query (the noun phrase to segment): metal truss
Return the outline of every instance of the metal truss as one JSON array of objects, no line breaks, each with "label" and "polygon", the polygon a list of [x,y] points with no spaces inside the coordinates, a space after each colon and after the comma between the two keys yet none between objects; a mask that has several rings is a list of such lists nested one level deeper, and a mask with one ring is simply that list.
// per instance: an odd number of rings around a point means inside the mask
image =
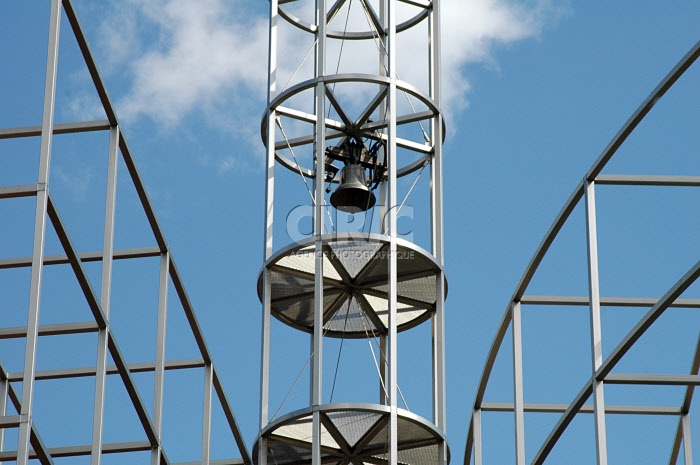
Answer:
[{"label": "metal truss", "polygon": [[[682,454],[686,465],[692,464],[692,450],[690,430],[690,410],[695,387],[700,384],[700,338],[696,347],[688,375],[658,373],[630,374],[612,372],[633,347],[667,309],[674,307],[700,309],[700,299],[680,298],[700,275],[700,261],[693,266],[660,298],[622,297],[600,296],[595,189],[600,185],[633,186],[700,186],[700,176],[614,175],[601,173],[616,152],[642,121],[659,99],[669,90],[700,55],[699,41],[660,83],[621,128],[577,186],[545,236],[525,271],[502,318],[488,355],[478,387],[468,431],[464,465],[485,463],[482,447],[482,418],[490,412],[513,412],[515,428],[515,464],[525,465],[525,413],[539,413],[560,414],[559,419],[534,456],[532,464],[538,465],[544,463],[557,442],[578,414],[592,414],[594,419],[597,464],[607,464],[606,415],[663,415],[677,418],[675,438],[670,446],[669,464],[674,465]],[[522,314],[532,305],[582,306],[589,307],[592,372],[570,404],[530,403],[524,402],[523,381],[523,343]],[[574,210],[582,202],[585,210],[586,242],[588,261],[588,296],[528,295],[528,287],[550,248]],[[605,385],[670,386],[686,387],[680,405],[664,406],[642,405],[613,405],[605,402],[604,389]],[[603,359],[601,307],[645,307],[649,309],[607,357]],[[512,336],[513,402],[485,402],[485,395],[497,357],[508,350],[503,346],[508,331]]]},{"label": "metal truss", "polygon": [[[444,304],[446,294],[443,245],[442,144],[445,134],[440,102],[440,0],[291,0],[270,0],[268,104],[261,123],[261,135],[267,151],[264,266],[258,284],[263,310],[262,322],[260,432],[254,448],[254,460],[258,465],[303,463],[320,464],[448,464],[450,458],[446,438]],[[351,139],[364,144],[364,140],[381,145],[387,173],[378,183],[377,217],[382,218],[382,229],[349,236],[325,220],[328,209],[327,194],[341,177],[331,173],[327,192],[324,182],[330,160],[325,151],[331,143],[341,145]],[[378,404],[369,405],[360,403],[327,404],[323,396],[323,346],[325,337],[368,339],[378,338],[380,363],[376,361],[380,387]],[[272,315],[288,325],[311,334],[309,408],[295,411],[280,419],[270,418],[269,407]],[[416,418],[398,408],[398,332],[429,321],[432,325],[432,422]],[[397,214],[402,204],[397,193],[397,179],[427,167],[430,174],[429,210],[424,214],[430,226],[429,252],[398,238]],[[313,210],[313,233],[308,240],[293,244],[278,244],[275,232],[275,198],[285,200],[293,191],[278,181],[278,165],[299,176],[309,194]],[[397,70],[397,35],[410,31],[423,34],[427,54],[412,56],[411,66],[424,70],[427,83],[425,91],[400,79]],[[313,56],[313,74],[295,80],[295,72],[284,87],[278,87],[278,72],[285,56],[295,56],[279,31],[300,33],[311,46],[296,70],[302,69],[307,57]],[[371,64],[366,70],[351,61],[352,69],[342,74],[339,70],[343,46],[352,43]],[[339,49],[335,73],[330,69],[333,45]],[[348,96],[348,89],[366,89],[361,98]],[[415,252],[410,259],[397,259],[407,249]],[[407,18],[399,23],[397,11],[407,12]],[[307,154],[305,167],[295,152]],[[288,138],[285,127],[299,130]],[[342,251],[351,252],[345,260]]]},{"label": "metal truss", "polygon": [[[31,270],[31,281],[25,327],[8,327],[6,323],[9,310],[4,308],[0,314],[0,340],[16,338],[26,340],[26,347],[22,372],[10,373],[0,363],[0,462],[11,461],[23,465],[36,458],[45,465],[65,457],[91,456],[91,464],[99,464],[107,454],[118,455],[121,463],[133,463],[132,452],[150,451],[151,464],[171,464],[163,444],[163,415],[167,413],[163,400],[167,370],[192,370],[203,375],[204,397],[188,399],[195,405],[200,405],[202,417],[201,462],[234,465],[251,463],[245,444],[178,270],[155,214],[112,105],[70,0],[51,0],[51,8],[42,125],[0,130],[0,139],[40,138],[39,177],[34,184],[0,187],[0,200],[35,197],[36,201],[32,255],[28,257],[0,257],[0,283],[4,278],[3,271],[25,267]],[[107,190],[105,199],[104,246],[100,251],[81,251],[75,247],[68,225],[62,219],[58,203],[49,190],[49,170],[51,162],[53,136],[59,134],[79,134],[94,131],[108,132]],[[123,309],[110,305],[113,263],[117,261],[139,261],[150,257],[159,258],[160,273],[158,289],[156,350],[154,360],[128,364],[110,324],[110,318]],[[92,377],[94,384],[94,395],[83,399],[81,407],[93,414],[92,441],[87,444],[65,444],[49,447],[42,439],[39,417],[46,418],[35,404],[35,389],[48,383],[51,389],[61,389],[50,384],[58,380]],[[108,120],[54,124],[61,13],[66,15]],[[42,325],[39,318],[40,310],[49,301],[40,301],[43,277],[48,268],[68,264],[93,318],[88,321]],[[115,212],[117,205],[117,169],[120,159],[125,164],[132,184],[149,225],[154,246],[127,250],[114,250]],[[37,370],[38,340],[91,332],[96,335],[96,365],[76,368],[64,359],[65,369]],[[113,374],[119,378],[129,397],[125,407],[135,412],[142,428],[143,441],[113,443],[104,443],[103,436],[105,408],[109,401],[105,394],[106,385]],[[168,360],[165,353],[166,320],[173,303],[168,303],[168,288],[174,289],[199,353],[196,359]],[[226,460],[210,460],[212,413],[218,401],[241,456]],[[153,408],[148,407],[134,377],[135,373],[153,373]],[[56,255],[45,255],[47,236],[53,229],[64,253]],[[6,450],[5,434],[8,429],[18,429],[16,450]],[[85,265],[91,262],[101,262],[101,278],[96,282],[88,273]],[[70,428],[70,418],[49,418]],[[4,217],[3,227],[10,226]],[[8,355],[0,352],[0,360]]]}]

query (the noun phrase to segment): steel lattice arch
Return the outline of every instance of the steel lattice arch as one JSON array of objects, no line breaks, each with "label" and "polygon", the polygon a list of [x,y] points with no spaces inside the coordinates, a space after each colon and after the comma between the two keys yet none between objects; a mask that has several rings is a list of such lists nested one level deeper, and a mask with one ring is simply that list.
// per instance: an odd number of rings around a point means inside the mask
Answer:
[{"label": "steel lattice arch", "polygon": [[[503,432],[495,436],[484,433],[483,424],[487,417],[503,411],[513,415],[515,464],[526,464],[526,415],[548,415],[557,421],[541,444],[528,441],[528,451],[536,450],[531,464],[543,464],[571,423],[582,416],[593,415],[593,426],[585,429],[591,434],[584,447],[595,447],[597,464],[608,464],[607,446],[612,442],[606,431],[606,422],[613,415],[626,415],[668,417],[676,420],[671,440],[668,444],[671,465],[675,465],[681,455],[685,464],[692,464],[692,445],[690,427],[690,411],[695,387],[700,383],[700,337],[692,353],[685,354],[690,360],[687,374],[652,373],[621,373],[616,369],[645,334],[665,313],[678,309],[700,309],[700,298],[684,298],[684,293],[700,276],[700,261],[678,274],[676,281],[662,297],[647,297],[643,288],[637,296],[613,297],[600,295],[597,211],[596,192],[610,185],[628,189],[695,188],[700,187],[700,176],[609,174],[603,172],[618,150],[662,97],[666,94],[700,56],[699,41],[663,79],[620,129],[576,187],[547,232],[522,276],[497,329],[478,386],[468,431],[464,465],[490,463],[483,447],[486,441],[506,442]],[[567,308],[588,308],[591,369],[587,379],[570,403],[527,402],[524,392],[524,378],[533,367],[523,363],[523,339],[530,335],[523,329],[523,319],[533,307],[551,307],[565,312]],[[583,215],[585,226],[585,248],[587,253],[588,295],[578,296],[546,295],[531,295],[528,291],[535,275],[564,227],[573,221],[576,208]],[[675,405],[613,405],[605,400],[605,386],[625,386],[650,386],[683,387],[683,394]],[[644,314],[604,358],[601,309],[622,310],[627,307],[644,308]],[[486,402],[487,388],[495,386],[491,379],[498,356],[512,357],[512,401]],[[571,328],[553,326],[547,330],[568,334]],[[666,344],[673,344],[672,337],[667,337]]]},{"label": "steel lattice arch", "polygon": [[[41,125],[0,129],[0,144],[16,144],[4,154],[22,159],[16,165],[33,166],[29,160],[38,161],[38,175],[15,176],[26,183],[0,186],[4,227],[25,231],[30,241],[17,240],[0,255],[0,281],[3,285],[0,339],[2,346],[0,369],[0,462],[53,464],[56,459],[78,460],[88,456],[94,465],[110,459],[128,463],[140,461],[156,464],[181,463],[180,455],[164,445],[164,418],[187,405],[198,411],[202,437],[195,439],[196,450],[188,452],[211,464],[212,411],[222,412],[239,457],[217,458],[216,464],[252,464],[243,438],[181,276],[164,235],[71,0],[53,0],[44,6],[50,11]],[[73,37],[107,119],[55,123],[57,70],[59,63],[59,39],[70,44]],[[105,181],[105,196],[93,200],[103,205],[103,215],[81,215],[80,209],[72,208],[58,186],[50,182],[49,173],[56,157],[65,154],[65,140],[76,144],[77,165],[99,158],[103,169],[98,176]],[[166,338],[180,334],[166,323],[178,317],[186,322],[184,331],[196,347],[191,358],[181,359],[166,355]],[[116,210],[143,217],[144,235],[126,248],[115,248],[115,229],[122,234],[133,227],[117,215]],[[178,405],[164,400],[164,391],[176,387],[181,376],[202,389],[202,396],[188,396]],[[114,414],[135,420],[126,435],[138,440],[114,441]],[[135,361],[133,344],[145,345],[142,318],[148,317],[152,352]],[[135,300],[131,294],[139,279],[155,300],[150,306]],[[99,230],[98,249],[85,249],[85,231],[89,226]],[[22,141],[40,148],[22,152]],[[71,408],[65,416],[55,412],[65,406]],[[61,31],[62,16],[71,28]],[[22,367],[21,371],[11,372],[9,366]],[[75,366],[87,357],[86,366]],[[9,446],[14,435],[17,448]],[[144,384],[142,376],[153,376]]]}]

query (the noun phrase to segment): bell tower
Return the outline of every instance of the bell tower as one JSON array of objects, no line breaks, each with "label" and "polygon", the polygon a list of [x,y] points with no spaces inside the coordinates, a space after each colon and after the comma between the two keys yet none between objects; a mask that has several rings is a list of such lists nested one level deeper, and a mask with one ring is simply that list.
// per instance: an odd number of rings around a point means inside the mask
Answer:
[{"label": "bell tower", "polygon": [[[313,464],[448,465],[450,456],[446,440],[444,308],[447,284],[443,263],[442,146],[445,131],[440,101],[440,0],[270,0],[269,83],[268,105],[262,120],[261,133],[266,149],[266,174],[264,260],[257,287],[263,308],[262,331],[260,431],[252,454],[257,465]],[[270,416],[271,316],[285,324],[287,330],[310,333],[309,407]],[[359,387],[376,382],[379,394],[374,402],[333,403],[323,396],[324,340],[368,339],[375,361],[378,380],[358,375],[350,377]],[[399,365],[398,334],[428,324],[430,369],[423,379],[430,378],[432,419],[427,419],[409,411],[398,385]],[[289,235],[288,204],[293,190],[302,193],[312,226],[308,234]],[[413,235],[399,230],[398,219],[411,209]],[[348,216],[362,228],[347,228],[340,219]],[[299,181],[281,182],[280,173],[290,174]]]}]

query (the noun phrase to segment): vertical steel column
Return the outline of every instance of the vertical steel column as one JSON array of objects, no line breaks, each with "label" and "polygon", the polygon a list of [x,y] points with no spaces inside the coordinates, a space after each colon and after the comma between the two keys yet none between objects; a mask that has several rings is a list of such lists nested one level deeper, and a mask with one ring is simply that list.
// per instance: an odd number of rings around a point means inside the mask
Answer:
[{"label": "vertical steel column", "polygon": [[389,0],[387,12],[387,25],[388,33],[387,42],[389,89],[387,97],[388,129],[388,191],[387,206],[389,218],[388,232],[390,237],[390,242],[388,266],[389,276],[389,293],[388,298],[389,316],[388,320],[389,326],[388,342],[389,364],[388,389],[390,412],[389,435],[389,465],[398,465],[397,392],[398,360],[397,345],[397,228],[397,146],[396,133],[397,101],[396,72],[396,0]]},{"label": "vertical steel column", "polygon": [[[443,233],[443,203],[442,180],[443,175],[442,164],[442,149],[443,129],[442,112],[432,119],[431,129],[433,150],[433,159],[431,165],[431,242],[432,252],[440,264],[444,266]],[[429,77],[430,95],[441,112],[440,53],[440,19],[439,12],[440,0],[432,0],[433,7],[429,17],[430,40],[429,55]]]},{"label": "vertical steel column", "polygon": [[[154,407],[153,411],[154,421],[154,429],[160,444],[162,444],[162,418],[164,383],[165,353],[166,346],[168,298],[168,280],[170,269],[170,254],[167,252],[160,255],[159,297],[158,308],[156,352],[154,379]],[[160,465],[161,453],[160,446],[152,449],[151,460],[151,465]]]},{"label": "vertical steel column", "polygon": [[[316,117],[314,147],[315,170],[314,185],[314,217],[315,257],[314,316],[312,382],[311,390],[313,407],[322,404],[323,330],[323,256],[322,238],[324,223],[324,188],[323,184],[325,167],[325,101],[326,97],[324,77],[325,73],[326,51],[326,0],[316,0],[316,23],[315,76],[317,80],[315,91],[315,107]],[[313,415],[312,450],[312,465],[321,465],[321,421],[319,412],[314,410]]]},{"label": "vertical steel column", "polygon": [[[444,282],[444,271],[437,275],[436,288],[436,309],[433,319],[433,334],[432,338],[433,350],[433,422],[446,434],[446,407],[445,362]],[[442,113],[432,119],[431,132],[433,151],[433,157],[430,169],[431,239],[431,246],[432,252],[440,264],[444,266],[443,229],[443,199],[442,144],[443,134]],[[429,15],[429,79],[430,95],[441,111],[441,104],[440,59],[441,55],[440,34],[440,0],[432,0],[432,8]],[[445,443],[440,443],[440,463],[446,463]]]},{"label": "vertical steel column", "polygon": [[681,416],[681,423],[682,433],[684,452],[684,465],[693,465],[692,446],[691,434],[690,423],[690,416],[687,412]]},{"label": "vertical steel column", "polygon": [[213,365],[209,362],[204,368],[204,390],[203,415],[202,438],[201,463],[203,465],[209,465],[210,463],[211,426],[212,416],[212,401],[213,379]]},{"label": "vertical steel column", "polygon": [[481,410],[479,409],[475,409],[472,414],[473,430],[474,456],[474,465],[483,465],[482,437]]},{"label": "vertical steel column", "polygon": [[22,397],[17,453],[17,465],[29,465],[29,450],[32,422],[32,413],[35,377],[40,303],[48,200],[48,184],[53,133],[58,52],[60,29],[61,0],[52,0],[50,16],[43,110],[39,167],[35,217],[27,332],[23,374]]},{"label": "vertical steel column", "polygon": [[525,448],[524,425],[524,409],[523,376],[522,339],[521,314],[521,305],[519,301],[512,304],[512,335],[514,391],[514,405],[515,439],[516,465],[525,465]]},{"label": "vertical steel column", "polygon": [[594,416],[596,440],[597,461],[598,465],[607,465],[607,454],[605,416],[604,387],[603,381],[595,379],[595,373],[601,365],[603,360],[602,349],[602,334],[600,308],[599,274],[596,218],[595,185],[593,181],[585,180],[585,199],[587,236],[590,314],[592,362],[592,383],[594,406]]},{"label": "vertical steel column", "polygon": [[[7,416],[7,403],[9,387],[9,381],[6,379],[0,379],[0,416]],[[0,452],[4,451],[5,428],[0,428]],[[0,374],[1,378],[4,374]]]},{"label": "vertical steel column", "polygon": [[[389,374],[389,366],[387,357],[388,351],[387,338],[387,334],[381,334],[380,339],[380,380],[379,385],[380,397],[380,404],[385,405],[389,405],[389,399],[387,395],[387,390]],[[386,180],[382,179],[379,186],[379,234],[387,234],[385,219],[387,214],[388,199],[387,198],[388,192]],[[384,47],[379,47],[379,70],[378,74],[386,77],[387,73],[386,62],[387,64],[386,54],[387,50],[386,46],[386,36],[383,31],[378,31],[381,40],[385,45]],[[380,20],[383,25],[387,25],[387,0],[380,1]],[[386,119],[387,108],[385,102],[380,105],[380,120],[383,121]],[[383,156],[388,158],[388,153],[382,145]]]},{"label": "vertical steel column", "polygon": [[[278,0],[270,0],[269,48],[268,53],[268,78],[267,127],[266,148],[267,152],[266,163],[264,247],[263,262],[267,262],[273,252],[274,218],[274,181],[276,118],[276,112],[270,109],[270,105],[276,94],[277,74],[277,48],[278,38],[277,25],[279,13]],[[259,419],[260,429],[264,428],[269,422],[269,390],[271,306],[271,274],[269,269],[264,268],[263,288],[263,306],[261,330],[260,414]],[[267,453],[262,439],[259,449],[259,465],[267,465]]]},{"label": "vertical steel column", "polygon": [[[117,176],[120,130],[118,126],[113,126],[110,130],[107,177],[107,183],[104,228],[100,304],[108,322],[110,314],[114,241],[114,226],[116,206]],[[97,347],[97,363],[96,367],[91,456],[91,465],[97,465],[101,463],[103,439],[104,406],[105,396],[109,327],[99,329]]]}]

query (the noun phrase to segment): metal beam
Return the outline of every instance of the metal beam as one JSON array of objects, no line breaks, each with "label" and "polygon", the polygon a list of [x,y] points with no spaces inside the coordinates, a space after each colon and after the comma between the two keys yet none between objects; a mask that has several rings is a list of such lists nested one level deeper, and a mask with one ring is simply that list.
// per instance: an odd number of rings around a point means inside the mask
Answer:
[{"label": "metal beam", "polygon": [[[106,120],[100,120],[98,121],[92,121],[65,123],[60,123],[54,124],[53,130],[53,134],[66,134],[88,132],[109,130],[111,126],[110,122]],[[41,135],[42,126],[27,126],[29,127],[5,128],[0,129],[0,139],[5,139],[29,137],[36,137]]]},{"label": "metal beam", "polygon": [[[86,322],[84,323],[73,323],[46,325],[42,325],[38,327],[38,336],[62,335],[98,332],[99,328],[97,324],[93,322]],[[25,338],[27,335],[27,327],[16,327],[12,328],[0,328],[0,339]]]},{"label": "metal beam", "polygon": [[0,199],[12,198],[29,197],[36,196],[39,189],[39,184],[30,184],[28,185],[11,186],[5,187],[0,187]]},{"label": "metal beam", "polygon": [[[72,368],[36,371],[36,380],[44,380],[74,378],[96,376],[96,367],[84,367],[82,368]],[[205,366],[204,359],[196,359],[176,360],[166,361],[164,369],[167,371],[184,369],[201,368]],[[144,373],[156,371],[156,362],[147,362],[145,363],[134,363],[127,366],[130,373]],[[22,381],[22,372],[8,374],[8,380],[12,382]],[[109,365],[106,370],[106,375],[112,375],[119,374],[119,369],[113,365]]]},{"label": "metal beam", "polygon": [[675,176],[653,175],[623,175],[599,174],[594,181],[598,184],[604,185],[661,186],[675,186],[696,187],[700,186],[700,176]]},{"label": "metal beam", "polygon": [[[160,443],[162,441],[162,424],[165,369],[166,362],[165,358],[167,329],[168,302],[169,288],[169,276],[170,254],[166,253],[160,255],[158,302],[156,345],[156,354],[154,366],[154,386],[153,419],[155,431]],[[160,465],[162,448],[157,446],[151,449],[151,465]]]},{"label": "metal beam", "polygon": [[[605,406],[605,414],[621,414],[678,416],[682,413],[680,407],[674,406],[608,405]],[[524,411],[527,413],[565,413],[571,404],[524,403]],[[514,412],[514,404],[506,402],[483,402],[481,410],[485,412]],[[583,404],[580,408],[577,413],[594,414],[594,408],[593,404]]]},{"label": "metal beam", "polygon": [[524,415],[523,370],[522,337],[521,310],[520,303],[517,302],[513,304],[512,315],[512,327],[513,373],[514,413],[515,441],[515,451],[516,465],[525,465],[525,446]]},{"label": "metal beam", "polygon": [[616,374],[612,373],[607,375],[604,379],[606,383],[614,384],[633,385],[652,385],[681,386],[696,386],[700,385],[700,375],[684,375],[662,374]]},{"label": "metal beam", "polygon": [[212,359],[211,354],[205,341],[204,336],[195,313],[194,308],[190,300],[179,272],[174,259],[170,255],[170,278],[178,296],[193,335],[199,349],[200,353],[206,364],[212,364]]},{"label": "metal beam", "polygon": [[[544,305],[567,306],[589,306],[589,298],[586,296],[552,296],[524,295],[520,302],[525,305]],[[600,296],[600,305],[610,307],[652,307],[660,300],[657,298],[631,297],[604,297]],[[679,298],[670,305],[670,307],[683,308],[700,308],[700,299],[684,298]]]},{"label": "metal beam", "polygon": [[[111,299],[114,240],[114,226],[116,206],[118,159],[118,140],[120,136],[119,126],[110,129],[110,137],[108,155],[107,183],[103,240],[101,288],[100,303],[106,318],[109,318]],[[95,390],[93,418],[91,465],[101,465],[104,413],[108,343],[107,340],[109,336],[107,328],[100,328],[98,333],[97,352],[97,363],[95,379]]]},{"label": "metal beam", "polygon": [[[51,0],[50,8],[48,40],[41,134],[35,215],[34,223],[30,288],[28,311],[27,335],[25,343],[25,349],[21,406],[19,412],[22,417],[22,421],[19,427],[17,465],[28,465],[30,442],[36,442],[37,438],[33,436],[33,403],[40,306],[43,272],[43,259],[45,247],[47,209],[50,202],[48,190],[50,163],[52,150],[58,59],[61,17],[61,0]],[[41,449],[38,454],[43,465],[53,462],[46,456],[45,449]]]},{"label": "metal beam", "polygon": [[[113,252],[113,260],[119,260],[126,259],[155,257],[159,256],[161,252],[157,247],[147,247],[145,248],[138,248],[118,250]],[[0,260],[0,269],[9,268],[18,268],[31,266],[31,257],[24,257],[22,258],[13,258]],[[55,255],[45,255],[43,265],[56,265],[69,264],[70,260],[66,254],[59,254]],[[78,256],[82,262],[97,262],[102,260],[102,251],[96,252],[80,253]]]},{"label": "metal beam", "polygon": [[203,405],[201,447],[201,465],[210,465],[211,447],[212,408],[213,386],[213,364],[207,364],[204,369],[204,388]]},{"label": "metal beam", "polygon": [[[602,336],[602,327],[600,307],[599,273],[595,191],[595,183],[585,180],[586,237],[587,241],[590,323],[591,352],[592,362],[591,367],[593,376],[600,367],[603,359]],[[607,439],[605,419],[604,380],[591,377],[594,405],[594,418],[597,461],[598,465],[607,465]]]},{"label": "metal beam", "polygon": [[[103,453],[106,454],[136,452],[151,450],[148,441],[135,441],[133,442],[111,443],[103,445]],[[81,445],[79,446],[73,446],[49,448],[46,450],[52,457],[59,458],[85,456],[91,455],[91,445]],[[0,452],[0,462],[15,460],[17,456],[17,451],[9,451],[5,452]],[[30,450],[30,459],[36,459],[39,457],[34,450]]]}]

